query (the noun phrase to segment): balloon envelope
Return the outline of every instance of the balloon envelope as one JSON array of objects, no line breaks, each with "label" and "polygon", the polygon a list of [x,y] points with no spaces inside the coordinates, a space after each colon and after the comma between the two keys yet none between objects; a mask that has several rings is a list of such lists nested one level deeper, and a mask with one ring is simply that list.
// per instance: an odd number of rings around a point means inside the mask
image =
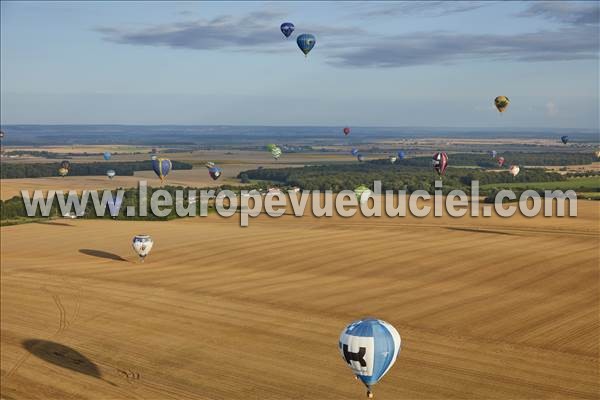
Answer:
[{"label": "balloon envelope", "polygon": [[71,163],[69,161],[65,160],[61,162],[60,167],[68,170],[69,168],[70,170]]},{"label": "balloon envelope", "polygon": [[172,164],[170,160],[169,159],[161,158],[157,157],[152,159],[152,167],[157,176],[163,181],[164,179],[168,174],[172,168]]},{"label": "balloon envelope", "polygon": [[58,174],[63,177],[67,175],[69,171],[67,168],[62,168],[62,167],[58,169]]},{"label": "balloon envelope", "polygon": [[432,162],[433,167],[440,176],[445,174],[448,164],[448,157],[446,153],[444,152],[437,152],[439,153],[435,153],[433,157]]},{"label": "balloon envelope", "polygon": [[212,167],[208,169],[210,177],[214,180],[216,180],[221,176],[222,172],[220,168],[216,167]]},{"label": "balloon envelope", "polygon": [[295,28],[294,24],[290,22],[285,22],[281,24],[280,29],[284,36],[287,38],[292,34]]},{"label": "balloon envelope", "polygon": [[314,35],[310,34],[302,34],[298,36],[297,40],[297,44],[301,51],[306,55],[310,52],[315,45],[316,41],[316,39]]},{"label": "balloon envelope", "polygon": [[346,135],[346,136],[350,133],[350,129],[349,127],[345,127],[343,130],[344,135]]},{"label": "balloon envelope", "polygon": [[116,172],[115,171],[111,169],[106,172],[106,174],[110,180],[111,179],[116,175]]},{"label": "balloon envelope", "polygon": [[358,201],[361,203],[368,201],[368,199],[372,192],[369,187],[368,187],[364,185],[359,185],[361,186],[356,187],[354,191]]},{"label": "balloon envelope", "polygon": [[395,156],[390,156],[389,159],[391,163],[395,163],[397,161],[397,157]]},{"label": "balloon envelope", "polygon": [[104,152],[103,155],[104,160],[110,160],[111,156],[112,156],[110,152]]},{"label": "balloon envelope", "polygon": [[136,235],[133,239],[132,246],[134,250],[142,260],[149,254],[153,246],[153,242],[152,238],[148,235]]},{"label": "balloon envelope", "polygon": [[364,160],[364,156],[360,154],[357,155],[357,159],[359,162],[363,162]]},{"label": "balloon envelope", "polygon": [[405,158],[405,152],[401,150],[397,153],[399,159],[401,160]]},{"label": "balloon envelope", "polygon": [[282,154],[282,150],[279,147],[275,146],[270,150],[272,155],[274,159],[278,160]]},{"label": "balloon envelope", "polygon": [[505,96],[499,96],[494,99],[494,103],[499,112],[504,112],[510,103],[510,100]]},{"label": "balloon envelope", "polygon": [[401,340],[399,333],[392,325],[382,320],[369,318],[351,322],[341,333],[338,344],[342,358],[356,376],[369,388],[380,380],[391,368],[400,352]]},{"label": "balloon envelope", "polygon": [[520,171],[520,167],[515,165],[511,165],[509,169],[509,172],[514,176],[518,175]]},{"label": "balloon envelope", "polygon": [[357,156],[359,154],[359,150],[355,148],[354,147],[351,151],[351,153],[353,156]]},{"label": "balloon envelope", "polygon": [[561,135],[561,140],[563,144],[567,144],[569,140],[569,137],[566,135],[562,136]]},{"label": "balloon envelope", "polygon": [[496,158],[497,154],[498,153],[494,150],[493,149],[490,153],[492,157],[492,158]]},{"label": "balloon envelope", "polygon": [[504,165],[505,161],[504,157],[499,157],[497,160],[499,168],[500,167],[502,167]]}]

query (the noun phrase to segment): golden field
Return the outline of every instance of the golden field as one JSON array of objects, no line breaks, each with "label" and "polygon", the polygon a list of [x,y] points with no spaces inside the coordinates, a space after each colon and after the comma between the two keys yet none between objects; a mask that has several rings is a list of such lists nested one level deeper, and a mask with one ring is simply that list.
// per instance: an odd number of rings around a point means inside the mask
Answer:
[{"label": "golden field", "polygon": [[[499,399],[566,398],[597,399],[600,395],[599,370],[599,261],[600,219],[598,203],[580,201],[578,218],[397,218],[370,218],[258,217],[241,229],[237,217],[223,218],[215,215],[164,222],[69,220],[1,227],[1,399],[363,399],[365,391],[338,354],[337,342],[340,331],[350,321],[371,315],[391,322],[402,335],[403,347],[396,364],[375,388],[375,399],[424,399],[441,398]],[[134,234],[149,233],[156,242],[146,263],[138,263],[129,243]]]}]

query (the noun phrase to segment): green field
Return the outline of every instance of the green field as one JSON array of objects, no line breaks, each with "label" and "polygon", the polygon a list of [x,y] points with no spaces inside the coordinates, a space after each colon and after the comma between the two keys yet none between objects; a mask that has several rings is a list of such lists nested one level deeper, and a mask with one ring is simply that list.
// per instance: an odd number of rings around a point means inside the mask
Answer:
[{"label": "green field", "polygon": [[600,177],[579,177],[577,178],[573,178],[563,181],[537,182],[526,182],[504,183],[495,183],[483,185],[482,184],[481,189],[489,189],[498,188],[518,190],[526,190],[530,189],[537,190],[567,190],[571,189],[580,192],[593,192],[600,191]]}]

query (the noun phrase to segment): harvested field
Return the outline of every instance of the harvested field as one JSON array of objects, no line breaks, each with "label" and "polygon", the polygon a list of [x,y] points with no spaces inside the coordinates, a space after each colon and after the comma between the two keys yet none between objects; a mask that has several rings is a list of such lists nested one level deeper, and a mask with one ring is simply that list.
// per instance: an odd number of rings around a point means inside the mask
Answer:
[{"label": "harvested field", "polygon": [[[161,222],[66,220],[1,228],[1,394],[3,399],[161,399],[174,398],[217,399],[364,399],[364,389],[353,377],[338,353],[337,342],[341,329],[351,320],[370,315],[390,321],[401,333],[404,347],[396,364],[375,388],[376,399],[487,398],[568,398],[595,399],[600,396],[599,369],[599,262],[600,218],[597,203],[580,201],[578,218],[408,218],[400,219],[259,217],[240,229],[237,218],[210,217]],[[138,264],[129,244],[133,234],[150,233],[157,242],[147,262]]]}]

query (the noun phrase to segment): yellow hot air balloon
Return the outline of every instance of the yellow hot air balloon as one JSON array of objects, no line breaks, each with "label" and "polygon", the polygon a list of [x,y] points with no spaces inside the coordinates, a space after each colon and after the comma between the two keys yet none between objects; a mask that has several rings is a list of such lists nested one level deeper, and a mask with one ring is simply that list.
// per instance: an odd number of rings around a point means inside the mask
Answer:
[{"label": "yellow hot air balloon", "polygon": [[496,107],[500,113],[504,112],[508,106],[510,102],[510,100],[505,96],[499,96],[495,98],[494,103]]}]

